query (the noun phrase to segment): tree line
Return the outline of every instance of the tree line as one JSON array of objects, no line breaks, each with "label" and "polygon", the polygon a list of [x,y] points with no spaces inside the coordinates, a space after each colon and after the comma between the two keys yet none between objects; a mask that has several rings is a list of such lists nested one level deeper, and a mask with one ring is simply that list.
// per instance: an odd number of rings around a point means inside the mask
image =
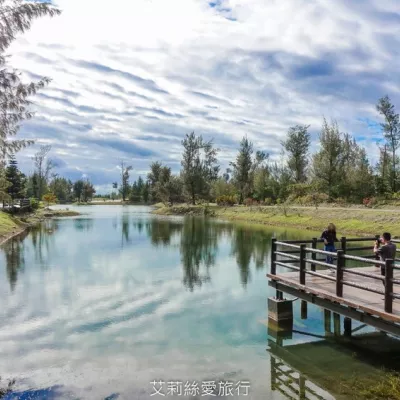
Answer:
[{"label": "tree line", "polygon": [[[171,168],[158,161],[152,163],[146,181],[141,177],[130,186],[128,176],[133,167],[121,165],[122,179],[119,191],[124,200],[147,203],[162,202],[171,204],[183,202],[194,204],[201,202],[215,202],[226,205],[257,203],[272,204],[285,202],[310,203],[329,201],[360,203],[371,202],[375,198],[399,198],[399,161],[398,150],[400,143],[400,129],[399,116],[389,98],[385,96],[378,101],[376,108],[383,118],[381,125],[383,144],[379,145],[379,161],[374,165],[370,162],[366,150],[350,135],[341,131],[337,122],[324,119],[318,136],[317,151],[311,154],[311,139],[308,125],[298,125],[290,127],[285,138],[281,143],[281,154],[280,161],[273,161],[268,152],[256,150],[253,143],[245,136],[240,142],[236,157],[229,165],[227,169],[222,171],[217,159],[219,150],[214,146],[212,141],[205,141],[201,135],[187,134],[182,143],[181,171],[177,174],[173,174]],[[114,188],[118,188],[118,183],[114,183]]]}]

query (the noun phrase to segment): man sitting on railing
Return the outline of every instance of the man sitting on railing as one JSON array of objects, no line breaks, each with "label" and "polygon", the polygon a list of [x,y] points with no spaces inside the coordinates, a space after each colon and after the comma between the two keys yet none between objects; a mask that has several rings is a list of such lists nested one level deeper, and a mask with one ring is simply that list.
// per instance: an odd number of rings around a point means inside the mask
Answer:
[{"label": "man sitting on railing", "polygon": [[[374,249],[375,254],[379,255],[380,259],[384,262],[388,259],[393,259],[393,261],[396,257],[396,246],[395,244],[391,242],[391,234],[387,232],[383,233],[382,237],[375,242]],[[381,265],[381,275],[385,276],[385,267]],[[379,245],[382,244],[382,246]]]}]

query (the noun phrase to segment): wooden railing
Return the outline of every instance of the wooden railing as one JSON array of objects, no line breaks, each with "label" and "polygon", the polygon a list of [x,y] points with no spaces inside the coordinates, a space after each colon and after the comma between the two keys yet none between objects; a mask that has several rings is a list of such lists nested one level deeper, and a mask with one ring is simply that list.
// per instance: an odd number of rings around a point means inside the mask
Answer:
[{"label": "wooden railing", "polygon": [[13,199],[15,200],[7,201],[3,201],[3,209],[21,209],[30,208],[31,206],[31,204],[30,199]]},{"label": "wooden railing", "polygon": [[[273,237],[272,244],[270,274],[276,276],[276,267],[278,266],[298,272],[298,280],[301,285],[306,286],[306,276],[309,275],[318,277],[336,283],[336,296],[343,298],[343,287],[348,286],[367,291],[379,294],[384,296],[384,309],[386,313],[393,313],[393,299],[400,299],[400,295],[393,293],[393,286],[400,284],[400,280],[393,279],[393,270],[400,270],[400,266],[396,266],[393,259],[388,259],[384,262],[377,259],[375,255],[361,257],[345,254],[351,251],[372,250],[373,246],[348,247],[346,243],[353,242],[372,241],[377,239],[377,237],[371,238],[341,238],[341,248],[335,252],[330,252],[317,249],[317,243],[323,241],[315,238],[310,241],[299,240],[283,241],[279,241]],[[385,268],[385,276],[359,270],[355,268],[350,269],[346,268],[346,261],[356,261],[365,265],[373,265]],[[384,290],[373,287],[366,286],[362,284],[344,279],[345,274],[367,278],[373,280],[383,282]],[[337,276],[331,276],[317,271],[315,266],[319,266],[335,270]],[[327,263],[324,258],[317,258],[318,255],[329,256],[337,260],[336,265]],[[291,250],[278,250],[278,246],[286,248]],[[277,255],[286,259],[278,260]],[[393,241],[399,244],[400,240]],[[306,245],[311,243],[311,248]],[[310,265],[309,270],[306,265]]]}]

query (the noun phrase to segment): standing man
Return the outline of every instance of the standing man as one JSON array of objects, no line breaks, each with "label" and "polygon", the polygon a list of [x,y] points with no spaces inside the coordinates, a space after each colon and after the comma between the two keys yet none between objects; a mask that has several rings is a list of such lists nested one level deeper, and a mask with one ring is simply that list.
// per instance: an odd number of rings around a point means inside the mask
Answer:
[{"label": "standing man", "polygon": [[[382,237],[375,242],[374,250],[375,254],[379,255],[380,259],[384,262],[388,259],[390,259],[395,260],[396,256],[396,245],[391,242],[391,234],[387,232],[386,232],[384,233],[383,233]],[[385,276],[385,267],[381,265],[381,275]]]}]

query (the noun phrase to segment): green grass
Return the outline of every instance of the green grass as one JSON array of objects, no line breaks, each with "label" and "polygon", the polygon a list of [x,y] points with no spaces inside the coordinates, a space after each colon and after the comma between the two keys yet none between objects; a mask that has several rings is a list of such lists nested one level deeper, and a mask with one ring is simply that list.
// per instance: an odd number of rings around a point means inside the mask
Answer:
[{"label": "green grass", "polygon": [[16,233],[20,230],[22,229],[23,225],[21,222],[14,218],[10,215],[2,211],[0,211],[0,242],[3,236],[4,237],[15,232]]},{"label": "green grass", "polygon": [[[206,208],[206,214],[226,220],[241,221],[253,224],[295,228],[304,230],[317,231],[323,230],[329,222],[333,222],[337,227],[338,235],[344,235],[348,234],[359,235],[373,235],[380,234],[384,231],[389,231],[394,236],[400,236],[400,212],[392,212],[385,210],[377,210],[371,211],[367,209],[363,210],[350,208],[345,210],[336,208],[320,209],[293,207],[284,209],[283,207],[261,207],[257,206],[251,207],[240,206],[228,207],[222,207],[211,205]],[[188,206],[179,205],[171,207],[162,207],[154,211],[155,214],[166,215],[204,215],[205,206]]]}]

